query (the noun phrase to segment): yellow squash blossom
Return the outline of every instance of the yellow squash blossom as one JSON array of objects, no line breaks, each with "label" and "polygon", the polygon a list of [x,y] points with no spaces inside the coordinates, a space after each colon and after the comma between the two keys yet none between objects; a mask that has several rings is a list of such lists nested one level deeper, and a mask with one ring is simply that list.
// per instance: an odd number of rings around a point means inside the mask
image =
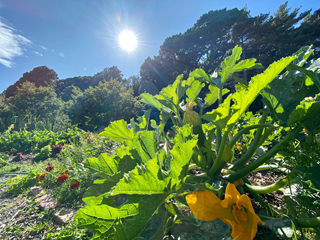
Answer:
[{"label": "yellow squash blossom", "polygon": [[255,213],[250,200],[248,196],[244,195],[240,195],[236,188],[234,184],[228,183],[225,194],[225,200],[220,200],[214,193],[207,191],[201,191],[190,194],[186,196],[186,200],[193,214],[197,219],[207,221],[212,221],[218,218],[224,222],[232,227],[232,236],[234,240],[251,240],[255,237],[257,230],[257,223],[260,222],[264,224],[261,220]]},{"label": "yellow squash blossom", "polygon": [[242,147],[241,143],[238,143],[236,147],[238,150],[241,150],[241,146]]}]

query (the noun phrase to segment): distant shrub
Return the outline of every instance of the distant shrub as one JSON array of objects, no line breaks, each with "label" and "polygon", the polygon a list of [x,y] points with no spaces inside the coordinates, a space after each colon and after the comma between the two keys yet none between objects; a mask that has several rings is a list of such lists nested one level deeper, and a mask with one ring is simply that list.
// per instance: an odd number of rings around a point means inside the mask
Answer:
[{"label": "distant shrub", "polygon": [[59,144],[57,145],[52,145],[51,147],[52,153],[56,153],[54,154],[60,153],[62,149],[64,149],[63,145]]},{"label": "distant shrub", "polygon": [[49,145],[46,146],[42,148],[41,149],[39,153],[35,155],[34,159],[37,160],[42,160],[48,158],[50,154],[51,150],[51,146]]}]

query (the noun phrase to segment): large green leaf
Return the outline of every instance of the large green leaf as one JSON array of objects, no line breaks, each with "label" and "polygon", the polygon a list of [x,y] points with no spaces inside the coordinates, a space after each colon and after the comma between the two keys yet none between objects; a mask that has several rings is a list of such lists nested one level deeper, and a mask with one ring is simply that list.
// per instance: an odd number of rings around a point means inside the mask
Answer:
[{"label": "large green leaf", "polygon": [[[298,78],[294,75],[289,78],[284,77],[283,79],[276,78],[273,82],[269,84],[270,88],[266,88],[263,93],[264,101],[269,109],[272,115],[277,118],[281,120],[285,125],[291,113],[299,104],[305,97],[314,96],[320,91],[316,87],[312,86],[306,86],[304,83],[304,78]],[[302,87],[294,88],[295,84],[297,84]]]},{"label": "large green leaf", "polygon": [[248,108],[264,88],[273,81],[274,78],[289,64],[296,58],[294,57],[287,57],[273,63],[261,74],[254,76],[249,84],[248,88],[243,88],[232,95],[232,100],[236,103],[232,105],[232,114],[227,124],[228,128],[228,131],[230,131],[234,125]]},{"label": "large green leaf", "polygon": [[[219,88],[213,85],[209,85],[209,93],[206,94],[205,100],[205,104],[204,108],[208,107],[215,103],[217,100],[219,96]],[[222,94],[223,95],[224,95],[230,91],[227,89],[223,89]]]},{"label": "large green leaf", "polygon": [[313,52],[312,45],[310,46],[305,46],[301,48],[295,53],[292,55],[298,57],[291,63],[297,66],[302,67],[305,63],[309,57]]},{"label": "large green leaf", "polygon": [[173,158],[171,159],[170,173],[166,175],[163,172],[161,168],[162,163],[165,158],[164,151],[160,152],[159,156],[149,161],[144,165],[143,164],[138,166],[129,173],[129,177],[121,179],[113,191],[113,194],[161,194],[171,192],[175,189],[179,187],[183,182],[187,172],[189,162],[193,153],[193,149],[197,142],[197,140],[191,140],[187,142],[180,144],[176,144],[170,152]]},{"label": "large green leaf", "polygon": [[158,210],[156,214],[154,214],[143,231],[136,239],[137,240],[163,240],[164,235],[168,232],[170,225],[172,225],[174,220],[172,214],[170,214],[167,210],[163,203]]},{"label": "large green leaf", "polygon": [[190,101],[194,101],[199,94],[201,90],[205,85],[205,84],[200,82],[200,81],[197,80],[195,81],[191,84],[190,89],[189,87],[186,91],[187,96],[188,96],[187,100],[188,102]]},{"label": "large green leaf", "polygon": [[223,85],[225,81],[231,76],[234,71],[236,60],[237,62],[240,58],[242,52],[242,48],[237,46],[236,45],[232,51],[232,55],[226,58],[225,59],[221,65],[223,71],[218,74],[221,76],[221,82]]},{"label": "large green leaf", "polygon": [[232,95],[229,95],[224,101],[219,108],[216,109],[203,115],[202,118],[210,122],[215,125],[221,130],[225,129],[227,123],[230,117],[230,103]]},{"label": "large green leaf", "polygon": [[315,98],[309,97],[305,98],[292,112],[289,116],[289,118],[287,122],[288,125],[291,125],[298,122],[302,122],[309,117],[310,117],[319,113],[320,111],[320,94],[319,94],[314,97]]},{"label": "large green leaf", "polygon": [[[91,158],[87,159],[84,163],[85,167],[86,167],[93,171],[98,173],[101,177],[107,179],[108,181],[112,181],[117,182],[122,178],[124,173],[131,171],[136,165],[141,163],[141,159],[139,158],[133,158],[132,156],[126,155],[125,155],[121,158],[116,155],[110,156],[109,157],[107,153],[103,153],[99,158]],[[121,149],[117,151],[125,151]]]},{"label": "large green leaf", "polygon": [[142,162],[146,163],[147,162],[156,156],[158,142],[157,140],[157,136],[156,132],[152,131],[141,131],[133,138],[132,145],[131,147],[136,150],[137,150],[138,156],[133,153],[133,157],[138,158],[140,158]]},{"label": "large green leaf", "polygon": [[132,129],[128,129],[127,124],[123,119],[116,121],[111,123],[102,133],[100,133],[101,136],[105,136],[109,138],[113,141],[118,142],[122,142],[126,140],[130,140],[133,138],[134,134],[134,130]]},{"label": "large green leaf", "polygon": [[204,81],[210,83],[214,83],[214,81],[213,81],[211,76],[206,73],[203,69],[195,69],[194,71],[189,74],[189,76],[194,78],[195,80]]},{"label": "large green leaf", "polygon": [[106,204],[98,205],[88,205],[80,209],[75,217],[79,224],[79,226],[92,229],[94,233],[93,239],[131,240],[136,238],[145,228],[149,221],[168,196],[165,193],[160,195],[150,195],[144,196],[134,195],[128,196],[128,200],[124,205],[119,208],[112,207]]},{"label": "large green leaf", "polygon": [[139,96],[141,96],[141,102],[145,103],[154,107],[161,111],[161,110],[165,110],[164,108],[159,101],[155,99],[155,97],[148,93],[143,93]]},{"label": "large green leaf", "polygon": [[233,70],[233,72],[237,72],[249,69],[253,69],[262,68],[264,67],[260,64],[255,63],[256,61],[257,60],[253,58],[251,59],[241,60],[241,61],[237,63]]}]

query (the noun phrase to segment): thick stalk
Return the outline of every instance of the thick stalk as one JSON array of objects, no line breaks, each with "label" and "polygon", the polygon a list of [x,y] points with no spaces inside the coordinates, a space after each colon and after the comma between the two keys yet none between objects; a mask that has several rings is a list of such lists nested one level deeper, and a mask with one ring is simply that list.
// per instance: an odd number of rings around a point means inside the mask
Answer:
[{"label": "thick stalk", "polygon": [[215,173],[219,166],[222,159],[223,154],[224,150],[224,147],[226,143],[227,138],[227,134],[225,134],[222,138],[221,144],[219,149],[218,147],[218,153],[217,157],[214,162],[214,163],[211,168],[209,172],[209,176],[213,176],[214,172]]},{"label": "thick stalk", "polygon": [[177,126],[176,120],[174,118],[171,113],[169,114],[171,119],[173,123],[173,125]]},{"label": "thick stalk", "polygon": [[[267,213],[271,215],[272,216],[279,215],[275,210],[271,209],[269,205],[266,203],[265,203],[263,199],[261,199],[259,195],[255,193],[252,192],[250,193],[253,198],[258,202],[260,203],[260,205],[264,207],[267,211]],[[245,177],[241,178],[243,179],[244,183],[249,184],[251,184],[249,180]]]},{"label": "thick stalk", "polygon": [[181,118],[179,110],[179,105],[177,105],[176,108],[178,109],[176,115],[178,118],[178,120],[180,124],[180,126],[181,126],[185,125],[183,124],[183,120]]},{"label": "thick stalk", "polygon": [[230,175],[228,179],[229,182],[233,182],[245,176],[263,164],[280,151],[282,147],[295,137],[295,135],[301,131],[302,130],[302,126],[297,126],[296,128],[291,131],[277,144],[271,149],[249,165]]},{"label": "thick stalk", "polygon": [[[238,170],[242,167],[249,161],[256,151],[259,146],[260,139],[263,131],[263,128],[259,128],[256,132],[256,133],[252,142],[249,148],[246,152],[234,165],[232,169],[233,171],[237,171]],[[264,113],[261,118],[260,123],[261,124],[265,123],[267,117],[267,113]]]},{"label": "thick stalk", "polygon": [[297,222],[298,227],[305,228],[315,228],[320,227],[320,217],[315,217],[311,218],[301,218],[295,219],[296,224]]},{"label": "thick stalk", "polygon": [[[217,138],[216,136],[217,144],[217,149],[220,149],[221,141],[222,133],[220,129],[218,127],[217,129]],[[222,103],[222,83],[219,89],[219,93],[218,104],[218,108]]]},{"label": "thick stalk", "polygon": [[250,192],[252,192],[258,194],[265,194],[277,191],[278,190],[286,185],[295,178],[297,174],[296,173],[292,173],[288,175],[283,179],[279,180],[276,182],[270,185],[266,186],[253,186],[249,184],[245,183],[243,187]]},{"label": "thick stalk", "polygon": [[278,171],[288,174],[292,171],[288,169],[283,167],[280,167],[276,165],[264,165],[260,166],[251,172],[256,172],[260,171],[273,169],[274,171]]},{"label": "thick stalk", "polygon": [[246,132],[253,129],[258,128],[274,127],[274,125],[266,123],[262,124],[260,124],[252,125],[240,130],[231,140],[229,143],[229,146],[232,148],[242,135]]}]

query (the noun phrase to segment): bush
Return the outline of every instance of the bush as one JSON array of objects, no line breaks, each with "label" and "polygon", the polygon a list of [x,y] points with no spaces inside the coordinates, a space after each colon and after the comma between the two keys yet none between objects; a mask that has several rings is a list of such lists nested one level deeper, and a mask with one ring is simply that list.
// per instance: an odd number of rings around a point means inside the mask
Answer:
[{"label": "bush", "polygon": [[42,148],[41,147],[40,153],[36,154],[34,158],[36,160],[42,160],[48,158],[50,154],[51,150],[51,146],[49,145],[46,146]]},{"label": "bush", "polygon": [[0,159],[0,167],[2,167],[6,165],[7,164],[5,160],[1,158]]}]

